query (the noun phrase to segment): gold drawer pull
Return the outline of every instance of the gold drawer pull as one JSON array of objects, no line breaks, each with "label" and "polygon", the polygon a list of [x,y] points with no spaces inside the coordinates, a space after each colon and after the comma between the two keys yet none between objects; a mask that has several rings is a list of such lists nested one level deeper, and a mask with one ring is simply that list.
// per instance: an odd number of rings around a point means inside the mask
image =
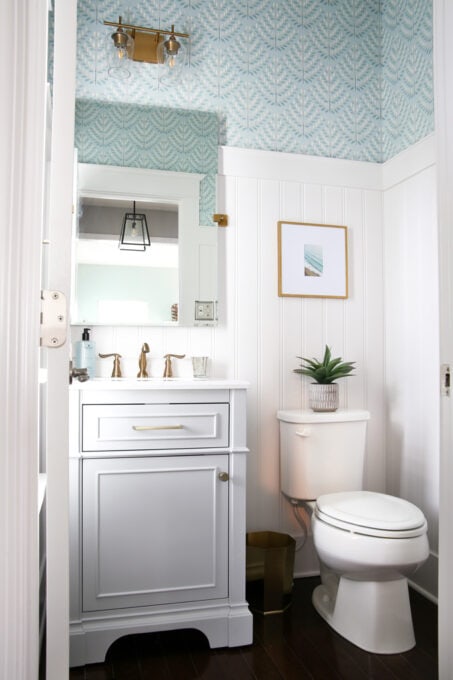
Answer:
[{"label": "gold drawer pull", "polygon": [[229,480],[229,474],[226,472],[220,472],[218,475],[219,480],[223,482],[225,482]]},{"label": "gold drawer pull", "polygon": [[139,431],[162,430],[178,430],[183,429],[184,426],[180,424],[175,424],[177,425],[167,425],[145,426],[132,426],[132,427],[135,431]]}]

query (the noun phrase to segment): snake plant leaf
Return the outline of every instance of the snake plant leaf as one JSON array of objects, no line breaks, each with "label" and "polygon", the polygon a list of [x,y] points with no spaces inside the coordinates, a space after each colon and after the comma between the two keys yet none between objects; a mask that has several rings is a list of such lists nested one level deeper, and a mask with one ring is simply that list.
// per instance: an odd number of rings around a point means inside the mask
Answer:
[{"label": "snake plant leaf", "polygon": [[340,378],[347,377],[354,374],[351,372],[354,370],[356,362],[343,362],[341,357],[332,358],[330,346],[326,345],[322,361],[315,358],[296,357],[302,361],[300,368],[294,369],[294,372],[311,377],[313,381],[322,384],[329,384]]}]

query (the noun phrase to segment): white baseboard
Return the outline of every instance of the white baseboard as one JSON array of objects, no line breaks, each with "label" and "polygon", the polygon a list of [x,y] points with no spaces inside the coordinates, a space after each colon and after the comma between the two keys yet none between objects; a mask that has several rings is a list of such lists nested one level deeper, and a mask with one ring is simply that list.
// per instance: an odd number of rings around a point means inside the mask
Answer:
[{"label": "white baseboard", "polygon": [[431,552],[427,561],[423,564],[409,581],[410,586],[412,587],[434,603],[438,604],[438,555],[432,552]]},{"label": "white baseboard", "polygon": [[300,578],[305,578],[310,577],[319,576],[320,574],[319,570],[312,570],[300,571],[300,570],[294,573],[294,577],[295,579]]}]

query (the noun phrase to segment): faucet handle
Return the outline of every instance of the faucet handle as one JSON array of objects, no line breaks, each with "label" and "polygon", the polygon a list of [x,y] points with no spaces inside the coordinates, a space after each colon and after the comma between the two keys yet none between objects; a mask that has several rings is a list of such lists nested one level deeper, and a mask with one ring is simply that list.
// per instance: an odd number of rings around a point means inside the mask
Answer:
[{"label": "faucet handle", "polygon": [[171,357],[181,359],[185,357],[185,354],[181,355],[168,353],[164,355],[165,361],[165,366],[163,375],[164,379],[166,376],[167,378],[172,377],[173,374],[172,371]]},{"label": "faucet handle", "polygon": [[99,357],[102,358],[114,357],[113,367],[111,377],[117,378],[122,377],[120,361],[121,355],[117,353],[115,353],[103,354],[99,353]]},{"label": "faucet handle", "polygon": [[136,378],[148,378],[147,361],[146,354],[150,352],[149,344],[145,342],[142,346],[141,352],[139,358],[139,371]]}]

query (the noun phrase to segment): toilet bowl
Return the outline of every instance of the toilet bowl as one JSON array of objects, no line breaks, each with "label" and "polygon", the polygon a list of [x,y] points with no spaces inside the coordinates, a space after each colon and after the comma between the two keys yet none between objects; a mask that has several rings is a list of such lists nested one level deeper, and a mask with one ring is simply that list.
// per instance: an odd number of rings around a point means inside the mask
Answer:
[{"label": "toilet bowl", "polygon": [[317,611],[338,633],[361,648],[374,653],[400,653],[412,648],[415,643],[409,599],[407,579],[428,557],[427,523],[423,514],[413,503],[388,495],[365,491],[353,491],[321,495],[316,501],[312,521],[313,540],[321,565],[321,585],[314,590],[312,601]]}]

